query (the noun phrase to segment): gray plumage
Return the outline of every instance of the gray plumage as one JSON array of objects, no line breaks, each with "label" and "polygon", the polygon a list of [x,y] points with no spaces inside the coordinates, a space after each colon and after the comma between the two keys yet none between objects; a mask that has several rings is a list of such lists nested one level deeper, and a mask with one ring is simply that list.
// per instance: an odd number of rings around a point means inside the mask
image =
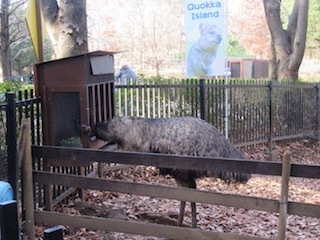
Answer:
[{"label": "gray plumage", "polygon": [[123,65],[119,71],[115,76],[115,80],[117,81],[118,79],[121,83],[125,83],[123,82],[133,79],[131,80],[136,80],[137,78],[137,76],[135,72],[127,65]]},{"label": "gray plumage", "polygon": [[[117,143],[120,149],[125,151],[146,152],[169,154],[197,156],[245,159],[241,151],[231,144],[227,140],[215,127],[201,119],[192,117],[156,118],[141,118],[127,116],[129,117],[115,117],[107,122],[96,124],[96,133],[97,137],[112,143]],[[222,179],[227,182],[240,182],[244,183],[250,178],[250,174],[241,173],[206,171],[198,171],[160,168],[160,173],[164,175],[168,174],[172,176],[180,186],[192,188],[196,188],[195,179],[203,177],[217,177]],[[184,206],[181,206],[179,218],[183,218]],[[178,222],[181,226],[182,219]],[[192,226],[196,227],[194,221]],[[195,221],[195,215],[192,220]]]}]

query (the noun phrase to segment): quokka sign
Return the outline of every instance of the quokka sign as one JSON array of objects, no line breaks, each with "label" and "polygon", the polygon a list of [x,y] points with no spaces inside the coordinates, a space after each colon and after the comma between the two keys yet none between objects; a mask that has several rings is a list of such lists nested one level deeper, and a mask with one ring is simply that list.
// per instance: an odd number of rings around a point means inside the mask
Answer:
[{"label": "quokka sign", "polygon": [[221,76],[225,75],[226,51],[227,36],[226,31],[226,9],[224,0],[215,1],[193,0],[185,0],[184,10],[185,18],[186,48],[187,70],[187,77]]}]

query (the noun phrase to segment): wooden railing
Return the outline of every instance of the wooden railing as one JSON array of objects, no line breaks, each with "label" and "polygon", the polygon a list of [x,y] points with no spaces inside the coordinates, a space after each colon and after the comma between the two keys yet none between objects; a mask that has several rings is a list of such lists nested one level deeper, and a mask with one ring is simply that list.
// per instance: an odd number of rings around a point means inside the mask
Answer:
[{"label": "wooden railing", "polygon": [[[33,184],[48,185],[58,185],[84,189],[95,189],[105,191],[125,193],[194,202],[266,211],[275,213],[279,213],[278,239],[285,239],[287,214],[320,218],[320,205],[295,202],[288,201],[288,182],[291,177],[320,178],[320,166],[295,164],[290,164],[290,153],[286,153],[282,163],[233,159],[224,159],[201,157],[154,154],[150,153],[121,152],[75,148],[69,148],[50,146],[32,146],[32,156],[30,152],[31,144],[26,144],[23,159],[25,171],[23,175],[25,202],[25,206],[33,206]],[[191,169],[196,170],[208,170],[213,169],[217,171],[242,172],[256,174],[282,176],[282,190],[278,200],[229,194],[216,193],[192,189],[152,185],[82,176],[32,170],[32,158],[54,159],[63,166],[65,159],[70,159],[74,162],[74,166],[85,166],[93,162],[152,166],[164,168]],[[177,239],[265,239],[252,236],[245,236],[186,228],[156,224],[109,219],[89,216],[73,216],[57,212],[47,211],[41,211],[32,207],[26,207],[25,211],[27,232],[32,240],[34,232],[32,223],[39,224],[62,225],[77,227],[84,227],[95,230],[101,230]]]}]

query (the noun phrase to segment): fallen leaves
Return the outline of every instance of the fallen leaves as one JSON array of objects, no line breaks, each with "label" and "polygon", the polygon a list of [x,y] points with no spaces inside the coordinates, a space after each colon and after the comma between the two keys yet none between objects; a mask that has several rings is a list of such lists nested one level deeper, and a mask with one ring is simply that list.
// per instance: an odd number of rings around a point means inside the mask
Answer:
[{"label": "fallen leaves", "polygon": [[[163,224],[174,224],[179,210],[180,201],[125,194],[105,192],[93,190],[85,190],[83,202],[78,199],[70,199],[57,207],[56,211],[66,212],[72,214],[84,214],[138,221],[156,222]],[[197,210],[198,228],[205,230],[268,238],[277,238],[278,214],[261,211],[249,210],[206,204],[197,204]],[[226,184],[222,181],[205,178],[197,180],[197,188],[202,190],[259,197],[278,200],[280,196],[281,177],[255,175],[245,184]],[[292,154],[292,163],[320,165],[320,148],[318,143],[309,139],[301,139],[290,142],[282,142],[275,145],[275,149],[278,153],[277,161],[281,161],[285,151],[290,150]],[[159,185],[176,186],[175,180],[168,176],[161,176],[156,168],[138,166],[106,173],[105,178]],[[303,202],[307,203],[320,204],[320,179],[312,179],[291,178],[289,188],[289,201]],[[287,233],[287,239],[293,240],[304,239],[320,239],[320,218],[312,218],[296,216],[288,216]],[[152,240],[157,238],[132,235],[120,233],[108,233],[101,231],[91,231],[87,229],[75,229],[65,228],[65,239],[121,239]],[[268,160],[269,155],[267,146],[263,145],[245,149],[248,159]],[[184,224],[191,225],[191,213],[190,204],[187,203]]]}]

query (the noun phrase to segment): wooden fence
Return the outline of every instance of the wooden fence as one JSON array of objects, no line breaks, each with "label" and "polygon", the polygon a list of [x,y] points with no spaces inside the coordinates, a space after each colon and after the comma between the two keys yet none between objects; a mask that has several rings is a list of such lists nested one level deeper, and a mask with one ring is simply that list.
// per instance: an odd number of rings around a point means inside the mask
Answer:
[{"label": "wooden fence", "polygon": [[[105,191],[125,193],[154,197],[171,199],[249,209],[279,213],[278,236],[280,240],[285,239],[287,214],[320,218],[320,205],[295,202],[288,202],[288,183],[290,177],[320,178],[320,166],[294,164],[290,164],[290,154],[286,153],[282,163],[259,161],[251,161],[235,159],[222,159],[202,157],[168,155],[145,153],[121,152],[50,146],[31,146],[31,141],[26,137],[24,143],[23,166],[25,205],[26,227],[29,238],[34,239],[34,224],[63,225],[77,227],[83,227],[95,230],[102,230],[150,236],[163,237],[174,239],[265,239],[252,236],[245,236],[172,226],[164,225],[86,216],[78,216],[49,211],[34,209],[33,189],[35,184],[46,185],[56,185],[87,189],[95,189]],[[207,170],[214,169],[218,171],[245,172],[255,174],[282,176],[281,196],[276,200],[229,194],[222,194],[186,188],[159,186],[122,181],[111,180],[45,171],[32,170],[32,158],[55,159],[63,166],[65,159],[71,159],[75,166],[85,166],[93,162],[152,166],[164,168],[169,168],[201,170]]]}]

